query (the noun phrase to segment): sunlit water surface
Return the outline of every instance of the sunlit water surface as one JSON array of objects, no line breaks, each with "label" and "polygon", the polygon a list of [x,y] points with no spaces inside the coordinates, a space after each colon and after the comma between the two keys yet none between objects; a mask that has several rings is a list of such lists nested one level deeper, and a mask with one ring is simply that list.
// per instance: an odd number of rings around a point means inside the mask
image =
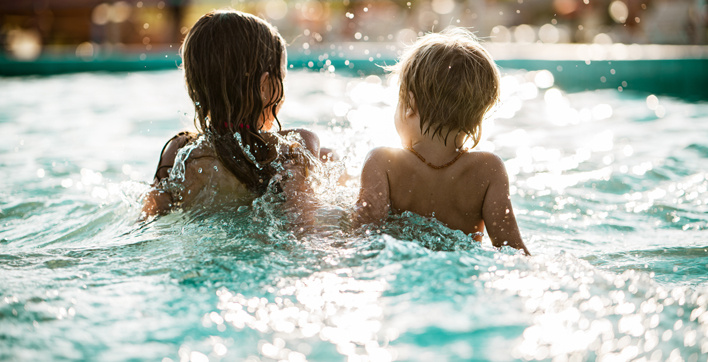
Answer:
[{"label": "sunlit water surface", "polygon": [[[505,71],[502,102],[486,125],[480,149],[495,151],[505,160],[512,183],[512,196],[521,231],[533,257],[518,256],[513,250],[494,251],[487,238],[481,246],[435,222],[410,215],[396,216],[382,229],[351,230],[344,221],[358,189],[356,176],[343,186],[321,181],[318,193],[324,206],[316,229],[304,234],[292,230],[274,205],[259,199],[252,207],[208,213],[179,211],[147,224],[137,224],[142,196],[151,180],[161,147],[172,134],[191,126],[193,113],[179,72],[63,75],[45,78],[7,78],[0,80],[0,169],[0,360],[294,360],[559,360],[705,360],[708,349],[708,179],[708,105],[658,96],[607,91],[567,94],[552,87],[547,74]],[[396,100],[395,80],[376,77],[358,78],[308,72],[290,72],[287,99],[280,118],[286,127],[309,127],[342,156],[343,162],[329,170],[336,179],[338,169],[355,176],[369,148],[399,143],[391,121]]]}]

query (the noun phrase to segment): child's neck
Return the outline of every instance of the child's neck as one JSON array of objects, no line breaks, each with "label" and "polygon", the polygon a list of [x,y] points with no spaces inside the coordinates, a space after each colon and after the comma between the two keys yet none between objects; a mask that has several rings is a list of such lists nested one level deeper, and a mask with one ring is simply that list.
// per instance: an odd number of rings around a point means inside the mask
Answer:
[{"label": "child's neck", "polygon": [[429,162],[436,164],[441,164],[448,161],[457,154],[463,151],[461,146],[464,142],[464,138],[460,139],[460,137],[451,134],[446,143],[440,135],[432,137],[429,135],[421,135],[418,137],[414,137],[408,142],[404,143],[404,148],[410,148],[425,158]]}]

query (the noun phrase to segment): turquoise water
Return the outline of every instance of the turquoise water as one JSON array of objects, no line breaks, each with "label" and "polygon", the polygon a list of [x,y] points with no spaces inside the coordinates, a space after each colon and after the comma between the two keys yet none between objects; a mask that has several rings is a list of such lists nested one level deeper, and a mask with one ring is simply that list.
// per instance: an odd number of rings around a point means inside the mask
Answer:
[{"label": "turquoise water", "polygon": [[[263,199],[246,208],[205,213],[174,213],[147,224],[137,223],[141,197],[151,179],[162,144],[173,134],[191,125],[192,112],[178,71],[122,74],[88,74],[0,79],[0,130],[6,139],[0,146],[0,360],[151,360],[174,361],[263,360],[319,361],[596,360],[705,361],[708,350],[708,104],[645,94],[610,91],[567,94],[552,87],[547,73],[505,71],[503,100],[486,127],[480,148],[498,153],[507,163],[519,226],[533,257],[517,256],[513,250],[494,251],[486,238],[482,247],[432,221],[409,215],[398,216],[381,229],[350,230],[342,220],[357,194],[356,176],[343,187],[325,177],[317,189],[322,204],[316,228],[305,233],[290,229],[278,206]],[[359,79],[330,74],[291,72],[281,119],[288,127],[309,127],[343,157],[343,163],[328,169],[332,179],[356,175],[367,151],[373,146],[397,144],[392,122],[396,91],[392,80],[375,77]]]}]

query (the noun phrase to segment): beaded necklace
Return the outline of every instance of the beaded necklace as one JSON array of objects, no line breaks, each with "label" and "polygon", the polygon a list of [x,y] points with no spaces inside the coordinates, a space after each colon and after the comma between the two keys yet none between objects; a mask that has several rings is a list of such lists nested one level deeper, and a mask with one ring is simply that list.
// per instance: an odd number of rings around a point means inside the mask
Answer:
[{"label": "beaded necklace", "polygon": [[465,152],[466,154],[466,150],[462,150],[456,155],[454,159],[447,163],[442,165],[435,165],[429,162],[421,155],[411,147],[406,147],[406,149],[410,151],[428,166],[434,169],[442,169],[450,166],[456,162]]}]

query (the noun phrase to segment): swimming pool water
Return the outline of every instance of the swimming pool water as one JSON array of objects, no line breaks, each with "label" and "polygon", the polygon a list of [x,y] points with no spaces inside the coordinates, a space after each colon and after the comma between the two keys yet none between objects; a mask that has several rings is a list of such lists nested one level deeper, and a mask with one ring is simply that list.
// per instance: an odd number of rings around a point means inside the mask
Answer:
[{"label": "swimming pool water", "polygon": [[[568,361],[600,360],[705,361],[708,350],[708,162],[708,104],[646,94],[606,91],[567,94],[550,86],[546,73],[504,71],[503,100],[486,126],[480,149],[496,151],[505,161],[512,181],[512,198],[522,234],[534,257],[521,257],[512,250],[494,251],[486,238],[481,246],[433,221],[410,215],[395,216],[385,227],[351,230],[343,218],[356,197],[356,176],[344,186],[322,181],[317,227],[306,232],[291,230],[277,206],[261,199],[248,208],[210,212],[176,212],[146,224],[137,223],[141,197],[152,177],[160,148],[171,135],[191,125],[193,115],[179,71],[103,74],[99,73],[0,79],[0,175],[0,360],[161,360],[165,361],[248,360],[334,361],[339,360],[545,360]],[[397,144],[392,118],[396,94],[395,81],[374,76],[363,79],[309,72],[293,72],[288,75],[287,100],[280,117],[286,127],[309,127],[343,157],[343,164],[328,171],[355,175],[370,147]]]}]

